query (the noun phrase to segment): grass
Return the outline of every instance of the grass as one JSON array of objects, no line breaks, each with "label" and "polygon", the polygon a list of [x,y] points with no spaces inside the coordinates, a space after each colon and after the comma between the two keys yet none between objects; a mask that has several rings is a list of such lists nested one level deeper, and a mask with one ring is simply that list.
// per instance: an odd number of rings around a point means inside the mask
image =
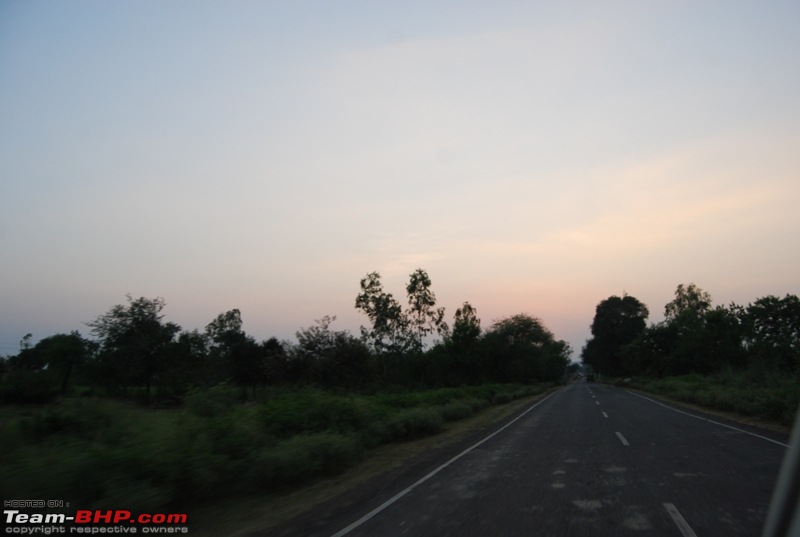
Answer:
[{"label": "grass", "polygon": [[280,494],[254,494],[234,497],[209,505],[194,516],[190,531],[200,537],[210,537],[219,535],[244,536],[257,531],[264,534],[271,534],[276,526],[283,527],[298,519],[306,520],[314,508],[333,500],[346,505],[353,501],[353,491],[367,491],[355,493],[369,495],[376,485],[381,488],[387,483],[400,479],[405,469],[423,461],[438,461],[437,457],[451,458],[454,449],[461,451],[461,447],[453,448],[471,436],[512,415],[542,396],[543,392],[538,395],[524,396],[506,403],[489,406],[469,417],[444,424],[442,433],[408,441],[381,445],[369,451],[368,456],[341,474],[317,480],[308,486],[296,488]]},{"label": "grass", "polygon": [[367,395],[335,394],[312,389],[275,393],[262,404],[240,404],[232,387],[223,385],[190,394],[182,408],[153,410],[106,399],[88,398],[64,399],[48,406],[9,406],[0,408],[0,491],[5,498],[59,498],[83,509],[127,509],[140,512],[160,512],[168,508],[186,508],[240,495],[282,493],[340,473],[362,461],[370,451],[384,444],[403,442],[440,433],[448,422],[464,419],[489,406],[545,391],[546,386],[499,385]]},{"label": "grass", "polygon": [[707,376],[692,374],[659,379],[645,378],[634,378],[627,385],[677,400],[727,412],[731,412],[790,427],[793,423],[800,401],[800,384],[798,380],[781,375],[760,374],[756,376],[752,371],[728,369],[716,374]]}]

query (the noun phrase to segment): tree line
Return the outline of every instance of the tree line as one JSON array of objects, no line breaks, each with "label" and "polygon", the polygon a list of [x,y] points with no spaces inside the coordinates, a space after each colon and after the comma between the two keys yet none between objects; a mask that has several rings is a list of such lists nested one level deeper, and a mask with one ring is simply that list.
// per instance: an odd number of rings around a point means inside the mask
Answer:
[{"label": "tree line", "polygon": [[620,377],[639,375],[659,378],[694,373],[706,375],[729,369],[746,371],[754,381],[763,380],[771,375],[788,376],[796,379],[800,371],[800,298],[789,294],[782,298],[770,295],[756,300],[746,306],[735,304],[713,306],[711,295],[694,284],[677,285],[673,300],[664,306],[664,321],[647,324],[648,308],[636,298],[626,294],[610,297],[598,303],[591,327],[592,336],[581,351],[582,362],[599,374]]},{"label": "tree line", "polygon": [[31,346],[31,334],[24,336],[19,353],[0,360],[0,396],[3,402],[45,402],[77,390],[102,395],[139,398],[145,401],[179,401],[192,390],[229,382],[239,387],[243,397],[256,398],[260,390],[275,386],[312,386],[335,390],[362,391],[393,387],[427,388],[502,382],[545,382],[563,379],[571,351],[567,342],[557,340],[538,318],[523,313],[496,321],[485,331],[475,309],[468,301],[456,310],[451,328],[445,320],[445,309],[437,306],[429,275],[419,268],[408,277],[405,307],[383,288],[379,272],[371,272],[362,279],[354,308],[366,315],[370,325],[361,327],[359,336],[330,327],[336,318],[329,315],[296,332],[296,342],[280,341],[274,337],[259,342],[243,330],[242,314],[237,308],[219,314],[202,330],[188,331],[164,318],[165,299],[127,296],[127,304],[117,304],[88,324],[92,337],[83,337],[78,331],[50,336]]}]

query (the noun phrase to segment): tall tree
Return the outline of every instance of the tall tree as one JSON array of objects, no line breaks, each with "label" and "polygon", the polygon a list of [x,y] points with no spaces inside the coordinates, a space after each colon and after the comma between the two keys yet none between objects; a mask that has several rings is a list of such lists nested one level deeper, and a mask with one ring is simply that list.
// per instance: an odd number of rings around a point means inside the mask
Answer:
[{"label": "tall tree", "polygon": [[500,382],[521,382],[554,381],[563,377],[569,362],[570,348],[566,342],[556,340],[554,336],[544,325],[540,319],[526,314],[518,314],[495,322],[481,340],[482,351],[487,356],[484,360],[485,367],[491,368],[489,379]]},{"label": "tall tree", "polygon": [[711,309],[712,300],[710,294],[696,286],[693,282],[687,285],[681,284],[677,286],[674,299],[665,306],[665,318],[669,323],[681,317],[690,314],[700,318]]},{"label": "tall tree", "polygon": [[787,295],[782,299],[772,295],[761,298],[748,306],[744,314],[744,320],[747,346],[754,360],[769,369],[794,373],[800,370],[800,299],[795,295]]},{"label": "tall tree", "polygon": [[418,352],[424,348],[424,339],[435,331],[440,335],[447,332],[447,325],[444,321],[444,308],[435,308],[436,298],[431,288],[431,281],[426,271],[420,268],[414,271],[410,276],[409,282],[406,288],[409,306],[407,313],[414,335],[414,344]]},{"label": "tall tree", "polygon": [[105,375],[110,374],[108,368],[117,369],[123,383],[144,384],[146,391],[146,400],[150,400],[153,380],[162,368],[167,357],[165,350],[180,330],[179,326],[173,323],[163,323],[161,312],[166,304],[162,298],[148,299],[144,297],[134,299],[127,294],[128,305],[115,305],[105,314],[87,324],[101,341],[101,350],[105,358]]},{"label": "tall tree", "polygon": [[[396,299],[389,293],[385,292],[378,272],[373,272],[366,275],[360,282],[361,291],[356,298],[355,307],[367,315],[372,325],[370,329],[361,326],[361,334],[364,341],[368,342],[375,352],[384,358],[388,355],[404,353],[409,346],[409,322]],[[384,359],[384,373],[386,364]]]},{"label": "tall tree", "polygon": [[76,330],[68,334],[57,334],[43,339],[33,347],[32,351],[40,354],[47,367],[47,371],[58,378],[59,390],[62,395],[66,393],[69,381],[76,369],[84,363],[90,353],[90,342],[86,341]]},{"label": "tall tree", "polygon": [[588,341],[582,352],[583,361],[599,373],[615,376],[625,375],[627,371],[620,352],[622,348],[635,340],[646,329],[646,320],[649,314],[647,307],[637,299],[625,293],[623,297],[612,296],[600,302],[596,308],[595,316],[591,326],[592,339]]},{"label": "tall tree", "polygon": [[264,355],[262,348],[255,340],[244,332],[240,309],[233,309],[218,315],[211,323],[206,326],[206,334],[212,343],[210,352],[212,359],[217,365],[218,371],[223,375],[232,379],[237,385],[251,389],[254,399],[257,386],[265,383],[266,369]]},{"label": "tall tree", "polygon": [[335,331],[330,329],[330,325],[337,317],[326,316],[316,322],[315,326],[302,329],[296,333],[298,344],[296,348],[297,358],[302,361],[308,381],[327,387],[357,389],[366,385],[371,381],[370,352],[365,344],[345,331]]},{"label": "tall tree", "polygon": [[708,354],[708,335],[707,319],[715,317],[720,320],[720,315],[710,315],[712,304],[712,299],[709,293],[698,287],[693,282],[687,285],[679,284],[675,290],[674,299],[665,305],[665,321],[670,327],[676,339],[667,364],[667,370],[669,374],[679,374],[691,372],[704,373],[714,369]]},{"label": "tall tree", "polygon": [[481,334],[480,320],[477,316],[477,310],[468,302],[464,302],[461,308],[457,309],[454,316],[453,328],[449,338],[450,345],[457,351],[463,350],[470,347],[476,343]]}]

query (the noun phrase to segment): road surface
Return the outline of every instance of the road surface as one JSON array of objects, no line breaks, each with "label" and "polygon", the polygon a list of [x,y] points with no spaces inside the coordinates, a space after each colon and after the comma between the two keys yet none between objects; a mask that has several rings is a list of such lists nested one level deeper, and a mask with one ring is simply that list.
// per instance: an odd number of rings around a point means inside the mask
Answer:
[{"label": "road surface", "polygon": [[303,530],[305,534],[323,537],[388,537],[583,536],[590,537],[638,535],[676,537],[758,536],[763,526],[775,481],[789,440],[785,436],[699,418],[623,389],[597,384],[577,383],[561,388],[488,436],[397,487],[386,486],[378,495],[325,520],[325,525]]}]

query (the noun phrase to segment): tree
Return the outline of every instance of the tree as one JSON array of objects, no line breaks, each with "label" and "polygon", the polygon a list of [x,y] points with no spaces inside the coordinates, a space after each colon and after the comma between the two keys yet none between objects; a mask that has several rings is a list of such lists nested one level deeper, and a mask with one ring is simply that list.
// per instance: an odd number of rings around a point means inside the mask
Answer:
[{"label": "tree", "polygon": [[673,300],[665,305],[665,323],[669,326],[676,339],[672,346],[673,350],[668,358],[667,368],[668,374],[680,374],[692,372],[705,373],[712,371],[717,366],[712,363],[708,352],[715,352],[709,349],[710,342],[708,320],[714,317],[715,329],[722,329],[724,311],[711,316],[712,300],[710,294],[697,287],[693,282],[687,285],[681,284],[677,286]]},{"label": "tree", "polygon": [[592,339],[588,341],[582,352],[583,361],[599,373],[615,376],[620,376],[627,373],[620,351],[643,333],[646,327],[646,320],[649,314],[647,307],[636,298],[624,293],[622,297],[612,296],[600,302],[596,308],[595,316],[591,326]]},{"label": "tree", "polygon": [[102,368],[104,377],[120,382],[125,386],[131,383],[145,386],[146,400],[150,401],[152,384],[158,373],[165,367],[166,349],[180,330],[179,326],[173,323],[163,323],[161,312],[166,304],[162,298],[149,299],[142,297],[135,299],[127,294],[128,305],[116,305],[106,313],[87,325],[92,328],[92,333],[101,340]]},{"label": "tree", "polygon": [[538,318],[525,314],[518,314],[495,322],[481,340],[481,345],[485,356],[484,365],[491,368],[488,379],[499,382],[520,382],[553,381],[562,378],[569,362],[570,348],[566,342],[557,340]]},{"label": "tree", "polygon": [[261,352],[264,359],[265,382],[271,384],[280,384],[289,382],[291,380],[289,361],[285,346],[275,337],[271,338],[261,343]]},{"label": "tree", "polygon": [[316,321],[316,325],[308,328],[302,329],[296,333],[298,344],[296,351],[306,370],[307,379],[317,384],[331,388],[359,389],[367,385],[372,377],[370,365],[371,357],[369,350],[365,344],[345,331],[334,331],[329,328],[336,317],[326,316]]},{"label": "tree", "polygon": [[453,327],[448,342],[453,349],[457,351],[462,351],[469,348],[475,344],[481,335],[481,331],[480,320],[477,316],[477,310],[468,302],[464,302],[461,308],[458,308],[455,313]]},{"label": "tree", "polygon": [[20,352],[15,356],[10,356],[3,361],[3,374],[0,380],[0,400],[9,403],[48,403],[54,400],[58,392],[54,385],[58,382],[54,382],[54,370],[49,369],[48,356],[43,347],[31,346],[32,334],[26,334],[20,342]]},{"label": "tree", "polygon": [[170,358],[167,365],[160,375],[163,385],[171,390],[173,396],[183,396],[189,388],[215,384],[220,379],[214,378],[209,366],[208,355],[209,338],[204,334],[195,329],[191,331],[182,331],[177,338],[168,348]]},{"label": "tree", "polygon": [[648,327],[633,341],[620,349],[619,355],[626,369],[632,374],[645,375],[654,375],[660,378],[667,374],[673,366],[671,359],[677,340],[674,327],[666,322],[652,324]]},{"label": "tree", "polygon": [[356,298],[355,307],[367,315],[372,325],[370,329],[361,326],[361,336],[381,358],[384,366],[384,376],[386,376],[388,365],[387,360],[388,356],[403,354],[409,347],[410,340],[409,333],[409,323],[400,305],[392,295],[384,291],[378,272],[373,272],[366,275],[360,282],[361,291]]},{"label": "tree", "polygon": [[436,304],[436,298],[431,288],[431,281],[426,271],[420,268],[413,272],[410,276],[409,282],[406,288],[409,305],[407,316],[415,336],[413,341],[417,351],[421,351],[424,346],[424,338],[435,331],[440,335],[447,332],[447,326],[444,320],[444,308],[434,309]]},{"label": "tree", "polygon": [[772,295],[758,299],[747,307],[743,315],[743,321],[745,328],[745,343],[753,359],[768,369],[785,372],[796,373],[800,368],[800,299],[795,295],[787,295],[782,299]]},{"label": "tree", "polygon": [[233,309],[220,314],[206,326],[206,335],[213,343],[219,346],[226,346],[231,344],[237,340],[243,335],[241,314],[239,309]]},{"label": "tree", "polygon": [[260,347],[253,338],[247,335],[242,328],[243,324],[240,309],[232,309],[219,315],[206,326],[206,335],[212,343],[210,351],[212,360],[216,363],[217,369],[223,376],[231,378],[237,385],[251,389],[254,399],[257,386],[265,383],[266,370],[264,356]]},{"label": "tree", "polygon": [[665,306],[665,321],[670,322],[674,321],[681,317],[690,314],[696,317],[703,317],[711,308],[712,300],[710,294],[697,287],[694,283],[690,283],[687,287],[682,284],[678,285],[675,292],[675,298]]},{"label": "tree", "polygon": [[32,352],[39,354],[42,360],[46,365],[48,372],[57,379],[61,396],[66,393],[70,378],[76,369],[80,367],[86,360],[90,351],[90,343],[81,337],[77,330],[67,334],[57,334],[43,339],[32,348]]}]

